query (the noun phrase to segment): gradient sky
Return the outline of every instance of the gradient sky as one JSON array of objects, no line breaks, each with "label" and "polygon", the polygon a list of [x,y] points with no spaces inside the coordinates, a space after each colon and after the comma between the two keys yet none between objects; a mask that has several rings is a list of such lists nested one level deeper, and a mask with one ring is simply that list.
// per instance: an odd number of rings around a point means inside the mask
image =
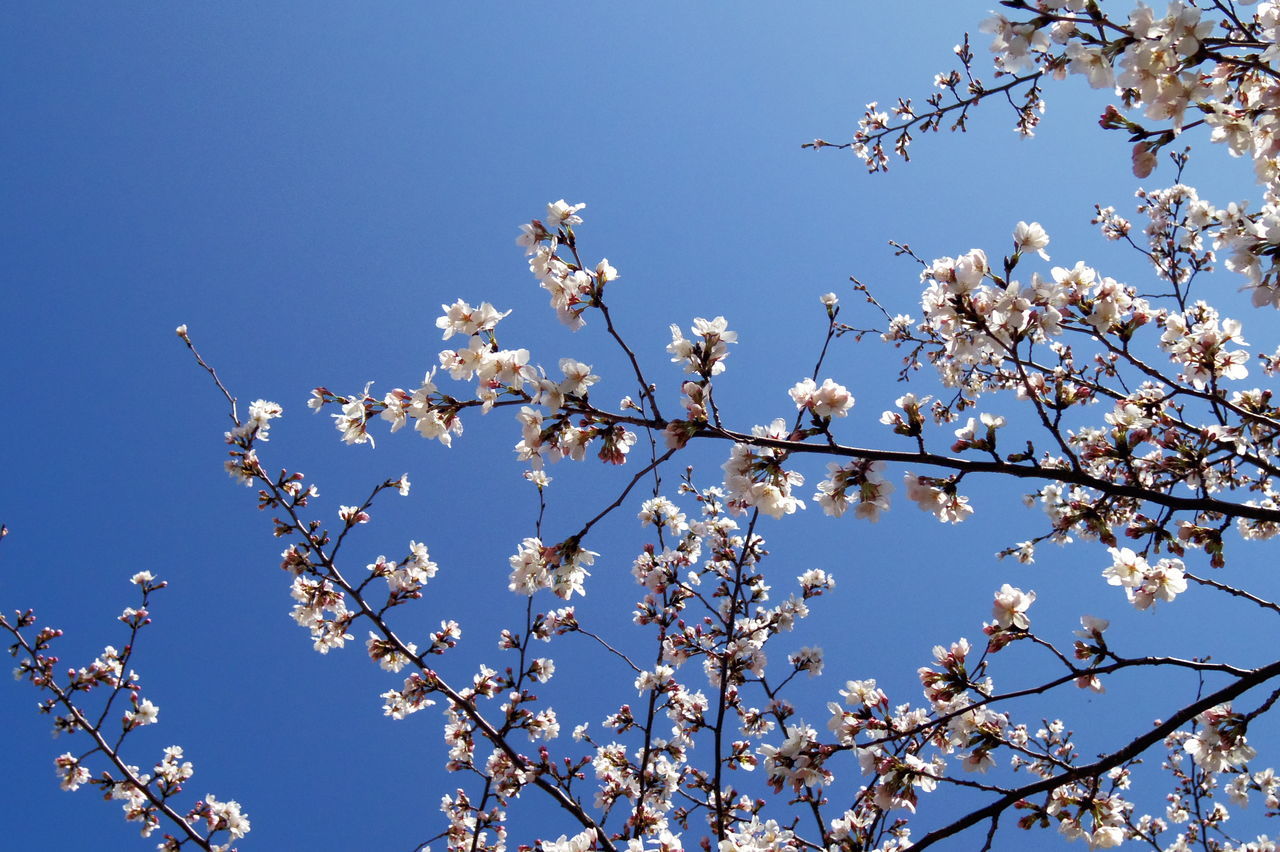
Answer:
[{"label": "gradient sky", "polygon": [[[5,294],[0,381],[12,404],[0,516],[12,533],[0,547],[0,607],[31,608],[67,632],[58,649],[65,665],[82,665],[125,634],[112,619],[135,600],[127,577],[143,569],[167,580],[134,663],[161,722],[131,738],[133,760],[148,767],[166,744],[181,743],[198,771],[188,790],[240,800],[255,826],[241,849],[408,850],[440,830],[439,797],[457,784],[443,775],[439,714],[430,710],[398,724],[382,718],[378,694],[396,683],[353,648],[321,658],[294,623],[269,519],[222,471],[225,406],[172,333],[181,322],[240,399],[273,398],[286,409],[263,453],[267,466],[304,470],[319,483],[325,519],[382,479],[410,472],[413,495],[383,502],[347,554],[355,561],[399,553],[411,537],[428,543],[441,571],[422,607],[402,617],[409,633],[457,617],[465,630],[453,672],[498,662],[495,628],[518,620],[524,604],[505,590],[506,558],[533,528],[537,502],[509,448],[519,435],[507,413],[472,419],[452,451],[402,433],[368,447],[342,447],[328,419],[305,410],[309,388],[412,387],[437,359],[439,305],[461,298],[513,310],[500,332],[547,366],[573,355],[606,375],[607,400],[629,391],[597,323],[572,336],[557,323],[513,242],[517,227],[559,197],[588,203],[579,239],[588,258],[608,257],[621,273],[613,306],[626,335],[674,404],[680,373],[666,361],[667,325],[724,313],[741,336],[717,394],[728,421],[742,428],[795,413],[784,391],[811,369],[825,319],[817,297],[836,290],[857,319],[847,277],[856,275],[901,312],[916,310],[917,270],[885,246],[896,238],[930,258],[979,246],[1002,253],[1017,220],[1039,220],[1051,232],[1054,263],[1086,258],[1118,278],[1146,275],[1138,260],[1095,237],[1088,223],[1094,201],[1129,210],[1134,186],[1123,137],[1095,126],[1108,94],[1056,85],[1038,139],[1018,140],[998,105],[977,112],[969,136],[924,138],[889,175],[867,176],[850,153],[801,151],[808,139],[847,140],[867,100],[923,95],[967,28],[985,66],[984,3],[735,3],[564,4],[317,3],[13,3],[0,10],[0,156]],[[1203,654],[1205,635],[1247,663],[1251,638],[1205,627],[1230,615],[1198,599],[1139,618],[1097,575],[1109,560],[1097,543],[1045,553],[1034,567],[993,560],[995,550],[1041,531],[1043,516],[1017,502],[1022,489],[994,483],[973,491],[978,514],[965,526],[941,528],[903,500],[878,525],[810,516],[764,526],[780,588],[807,567],[826,567],[840,584],[790,646],[825,644],[829,666],[800,715],[819,726],[845,678],[876,676],[895,701],[920,700],[915,673],[934,644],[976,634],[1003,582],[1038,590],[1037,617],[1064,642],[1082,612],[1123,620],[1130,647]],[[154,848],[91,792],[59,792],[51,760],[73,744],[51,741],[27,684],[0,687],[4,754],[2,836],[71,852]],[[877,416],[899,393],[896,352],[846,338],[835,345],[826,370],[860,400],[842,435],[851,443],[888,443]],[[551,686],[566,730],[634,698],[630,675],[582,644],[550,647],[563,669]],[[602,533],[590,596],[581,606],[629,643],[630,562],[642,540],[631,508]],[[574,530],[617,490],[618,477],[561,465],[551,471],[549,532]],[[1141,681],[1096,701],[1070,700],[1075,728],[1124,717],[1135,734],[1164,709]],[[1253,195],[1247,166],[1210,152],[1187,175],[1220,202]],[[528,795],[513,811],[513,842],[575,830]],[[693,457],[709,484],[728,449],[717,445]],[[1222,281],[1222,298],[1241,312],[1234,281]],[[1170,681],[1161,688],[1190,696],[1196,684]],[[1083,751],[1115,745],[1104,730]],[[812,485],[824,465],[804,465]]]}]

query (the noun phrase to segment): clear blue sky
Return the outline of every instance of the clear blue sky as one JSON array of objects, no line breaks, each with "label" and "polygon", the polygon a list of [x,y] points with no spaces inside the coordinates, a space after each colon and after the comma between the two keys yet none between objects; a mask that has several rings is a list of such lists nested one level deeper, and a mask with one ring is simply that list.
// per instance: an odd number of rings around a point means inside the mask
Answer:
[{"label": "clear blue sky", "polygon": [[[407,469],[416,486],[409,500],[388,501],[349,551],[356,560],[397,553],[410,538],[427,541],[442,572],[427,603],[403,622],[424,630],[451,616],[464,623],[455,672],[496,660],[494,627],[515,620],[523,603],[505,592],[506,558],[531,530],[537,506],[509,449],[518,436],[507,414],[473,419],[452,452],[402,433],[370,449],[341,447],[328,420],[305,410],[308,389],[411,386],[437,358],[439,305],[461,298],[514,310],[503,336],[549,366],[566,356],[616,369],[597,326],[571,336],[556,323],[513,241],[517,227],[557,197],[589,203],[580,237],[589,258],[608,257],[621,272],[614,311],[673,403],[679,377],[664,355],[668,323],[724,313],[741,336],[719,396],[728,419],[742,428],[794,413],[784,390],[810,371],[823,321],[818,297],[858,276],[905,311],[915,310],[916,271],[885,248],[892,237],[931,257],[979,246],[1002,252],[1019,218],[1048,227],[1055,263],[1087,258],[1119,277],[1144,274],[1134,259],[1095,239],[1087,223],[1095,200],[1127,208],[1133,190],[1123,139],[1095,127],[1106,94],[1052,87],[1040,139],[1019,142],[1004,111],[982,110],[970,135],[918,142],[915,163],[869,178],[849,153],[801,151],[803,140],[847,140],[866,100],[925,94],[934,73],[949,67],[951,46],[985,16],[987,3],[702,3],[593,4],[225,3],[10,4],[0,11],[0,251],[4,255],[0,385],[10,402],[0,514],[13,533],[0,547],[0,606],[31,607],[64,630],[63,663],[78,666],[124,635],[111,619],[134,600],[126,578],[144,568],[167,580],[135,664],[162,722],[133,739],[136,762],[150,766],[163,746],[181,743],[198,771],[188,790],[241,801],[255,825],[241,849],[409,849],[441,829],[442,745],[434,710],[397,724],[382,719],[378,694],[394,684],[355,648],[320,658],[287,616],[290,603],[268,517],[222,473],[224,407],[172,333],[182,322],[241,399],[272,398],[285,406],[266,463],[304,470],[320,484],[324,517]],[[804,718],[818,725],[846,677],[878,676],[896,702],[920,699],[915,674],[933,644],[975,635],[1001,582],[1038,589],[1039,613],[1065,637],[1081,612],[1123,617],[1123,598],[1096,579],[1107,557],[1097,544],[1046,556],[1032,568],[992,560],[996,549],[1040,531],[1040,514],[1020,509],[1013,489],[978,491],[973,522],[944,530],[902,500],[879,526],[821,518],[765,525],[781,587],[807,566],[832,570],[841,585],[813,618],[829,664]],[[72,744],[51,741],[28,685],[0,687],[6,765],[0,832],[21,845],[89,852],[148,848],[112,803],[58,791],[51,760]],[[828,364],[860,400],[845,434],[852,443],[886,442],[877,415],[897,397],[895,352],[842,340]],[[576,705],[597,730],[603,709],[633,698],[629,673],[563,644],[551,650],[571,663],[553,684],[567,734]],[[586,609],[625,621],[638,527],[627,521],[609,528]],[[513,813],[513,842],[571,831],[524,800]],[[574,530],[594,505],[552,486],[551,529]],[[1223,203],[1248,186],[1244,167],[1216,172],[1217,153],[1189,177],[1227,187]],[[1189,619],[1190,605],[1136,621],[1136,641]],[[1141,699],[1120,689],[1083,718],[1107,718]],[[709,482],[728,448],[695,457]],[[601,482],[560,465],[564,484]],[[620,688],[602,697],[595,687],[613,676]]]}]

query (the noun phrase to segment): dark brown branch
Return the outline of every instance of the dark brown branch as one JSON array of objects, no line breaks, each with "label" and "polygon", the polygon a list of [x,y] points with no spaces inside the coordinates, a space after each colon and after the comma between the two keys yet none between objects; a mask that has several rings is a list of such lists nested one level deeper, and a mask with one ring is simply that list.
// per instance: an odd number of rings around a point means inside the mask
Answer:
[{"label": "dark brown branch", "polygon": [[[923,452],[896,451],[831,444],[819,444],[755,436],[708,425],[692,437],[727,440],[743,444],[769,448],[795,454],[812,454],[937,467],[968,473],[995,474],[1073,485],[1098,490],[1108,496],[1123,497],[1144,501],[1181,511],[1211,512],[1234,518],[1246,518],[1257,521],[1280,523],[1280,510],[1224,501],[1209,497],[1181,497],[1161,491],[1113,482],[1070,469],[988,460],[971,460]],[[644,428],[662,429],[666,422],[605,412],[592,408],[572,408],[568,412],[587,414],[613,423],[625,423]],[[660,457],[659,462],[670,456]]]},{"label": "dark brown branch", "polygon": [[884,450],[836,445],[814,444],[754,436],[722,429],[707,428],[693,436],[728,439],[739,443],[776,449],[792,453],[805,453],[909,464],[921,464],[969,473],[989,473],[1075,485],[1098,490],[1109,496],[1127,497],[1169,507],[1176,510],[1219,513],[1228,516],[1268,522],[1280,522],[1280,511],[1218,500],[1210,497],[1183,497],[1130,485],[1119,484],[1068,469],[981,460],[970,460],[928,453]]},{"label": "dark brown branch", "polygon": [[[945,106],[940,106],[922,114],[913,114],[912,118],[900,124],[890,125],[866,134],[862,139],[856,140],[862,144],[878,141],[896,133],[905,132],[919,123],[938,120],[943,116],[958,109],[966,110],[990,96],[1006,93],[1024,83],[1038,81],[1045,72],[1041,70],[1026,75],[1016,76],[1009,82],[993,88],[983,89],[971,97],[958,100]],[[845,149],[853,147],[854,142],[840,144],[824,142],[803,143],[800,147],[817,149],[822,148]]]},{"label": "dark brown branch", "polygon": [[1051,791],[1077,780],[1096,777],[1136,757],[1208,709],[1236,698],[1251,689],[1280,675],[1280,660],[1254,671],[1231,684],[1182,708],[1146,733],[1135,738],[1126,745],[1094,762],[1018,788],[984,807],[971,812],[949,824],[927,834],[911,847],[914,852],[918,852],[985,820],[994,819],[1018,802],[1037,794]]},{"label": "dark brown branch", "polygon": [[[136,768],[130,766],[121,758],[116,750],[102,735],[99,726],[92,724],[63,689],[51,678],[46,678],[42,687],[53,693],[57,700],[72,716],[78,729],[85,732],[120,774],[124,780],[138,790],[156,810],[181,829],[189,841],[205,851],[212,848],[207,838],[200,836],[186,819],[171,808],[163,797],[159,796],[138,776]],[[22,635],[1,618],[0,627],[5,627],[34,663],[39,663],[39,656]]]}]

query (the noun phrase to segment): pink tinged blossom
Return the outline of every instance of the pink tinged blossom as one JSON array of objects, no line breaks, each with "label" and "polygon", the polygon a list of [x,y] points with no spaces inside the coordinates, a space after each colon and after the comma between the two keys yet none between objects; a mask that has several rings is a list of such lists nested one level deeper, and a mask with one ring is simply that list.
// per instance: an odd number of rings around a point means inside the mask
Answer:
[{"label": "pink tinged blossom", "polygon": [[954,431],[957,440],[952,447],[953,452],[959,452],[972,448],[991,451],[995,448],[996,440],[996,430],[1004,426],[1006,422],[1005,418],[987,413],[981,413],[980,422],[983,428],[979,429],[979,421],[969,417],[966,425]]},{"label": "pink tinged blossom", "polygon": [[819,647],[803,647],[788,657],[788,661],[794,666],[797,671],[806,671],[811,678],[821,674],[824,665],[823,650]]},{"label": "pink tinged blossom", "polygon": [[1158,157],[1147,142],[1139,142],[1133,147],[1131,158],[1132,172],[1136,178],[1143,179],[1149,177],[1155,169],[1158,163]]},{"label": "pink tinged blossom", "polygon": [[1044,249],[1050,243],[1050,238],[1040,224],[1034,222],[1029,224],[1020,220],[1014,229],[1013,238],[1016,250],[1021,253],[1036,252],[1045,262],[1051,259]]},{"label": "pink tinged blossom", "polygon": [[1181,560],[1175,559],[1163,559],[1147,570],[1140,585],[1135,588],[1127,589],[1130,600],[1137,609],[1144,610],[1148,608],[1158,600],[1169,602],[1188,588]]},{"label": "pink tinged blossom", "polygon": [[1145,559],[1129,548],[1118,548],[1110,547],[1109,551],[1113,559],[1113,564],[1102,572],[1110,585],[1118,585],[1127,588],[1134,588],[1142,584],[1149,567]]},{"label": "pink tinged blossom", "polygon": [[1274,284],[1265,282],[1260,282],[1245,287],[1252,290],[1251,301],[1254,307],[1270,306],[1280,308],[1280,288]]},{"label": "pink tinged blossom", "polygon": [[667,828],[662,828],[641,839],[632,839],[627,842],[626,852],[685,852],[680,835],[674,834]]},{"label": "pink tinged blossom", "polygon": [[480,337],[472,337],[465,349],[441,351],[438,356],[441,368],[448,370],[451,378],[458,381],[469,380],[479,373],[493,356],[492,347]]},{"label": "pink tinged blossom", "polygon": [[780,746],[762,745],[757,752],[763,757],[769,783],[779,793],[785,786],[798,792],[808,785],[824,784],[831,779],[830,773],[822,766],[821,757],[814,747],[817,743],[817,731],[800,721],[790,726],[786,738]]},{"label": "pink tinged blossom", "polygon": [[1185,379],[1201,389],[1215,379],[1242,379],[1248,376],[1247,366],[1248,354],[1243,350],[1228,350],[1228,344],[1245,345],[1239,321],[1229,318],[1220,321],[1217,312],[1203,302],[1198,302],[1184,314],[1169,314],[1163,318],[1164,332],[1161,338],[1161,346],[1169,352],[1170,358],[1182,368]]},{"label": "pink tinged blossom", "polygon": [[546,683],[551,679],[555,671],[555,666],[554,661],[548,658],[535,658],[529,667],[529,676],[535,681],[541,683]]},{"label": "pink tinged blossom", "polygon": [[558,389],[565,395],[582,396],[586,394],[589,387],[597,382],[600,377],[591,373],[591,367],[587,365],[570,358],[565,358],[560,361],[559,367],[566,378],[560,384]]},{"label": "pink tinged blossom", "polygon": [[269,421],[281,417],[283,412],[282,407],[277,403],[261,399],[258,399],[249,405],[249,420],[239,428],[256,440],[267,441],[269,432]]},{"label": "pink tinged blossom", "polygon": [[451,446],[453,435],[461,434],[463,430],[463,421],[455,414],[451,414],[446,418],[437,411],[431,410],[423,413],[421,417],[417,418],[414,427],[423,438],[439,440],[441,444],[447,447]]},{"label": "pink tinged blossom", "polygon": [[784,514],[792,514],[799,508],[805,507],[803,502],[791,496],[789,487],[781,487],[774,481],[752,483],[749,493],[750,503],[766,514],[776,519],[780,519]]},{"label": "pink tinged blossom", "polygon": [[701,384],[691,381],[684,381],[681,386],[682,394],[681,402],[686,411],[688,417],[691,421],[702,422],[707,421],[706,399],[706,388]]},{"label": "pink tinged blossom", "polygon": [[[777,519],[804,507],[804,502],[793,495],[792,489],[804,483],[804,477],[796,472],[782,470],[774,450],[735,443],[729,459],[723,466],[730,507],[734,512],[753,506]],[[785,439],[790,433],[784,421],[779,417],[768,426],[754,426],[753,436]]]},{"label": "pink tinged blossom", "polygon": [[598,455],[601,460],[616,465],[624,464],[631,449],[637,441],[636,434],[626,430],[620,423],[605,429],[601,435],[603,439]]},{"label": "pink tinged blossom", "polygon": [[721,374],[725,369],[724,360],[729,354],[726,344],[737,343],[737,333],[727,330],[727,321],[722,315],[710,320],[699,317],[694,319],[691,331],[697,340],[685,339],[679,326],[671,325],[672,341],[667,347],[674,363],[685,362],[685,371],[708,377]]},{"label": "pink tinged blossom", "polygon": [[333,414],[335,426],[341,434],[344,443],[353,444],[362,444],[367,443],[374,447],[374,440],[367,430],[367,414],[363,396],[342,404],[340,413]]},{"label": "pink tinged blossom", "polygon": [[1106,630],[1109,626],[1109,621],[1089,615],[1085,615],[1080,618],[1082,629],[1075,631],[1075,635],[1084,639],[1092,639],[1100,637]]},{"label": "pink tinged blossom", "polygon": [[218,802],[211,793],[204,798],[209,812],[206,821],[210,830],[226,830],[232,839],[240,839],[250,832],[250,820],[244,815],[238,802],[234,801]]},{"label": "pink tinged blossom", "polygon": [[928,396],[918,399],[913,393],[907,393],[897,399],[894,403],[902,413],[887,410],[882,412],[879,422],[884,425],[891,426],[895,434],[907,436],[917,436],[921,434],[924,419],[920,409],[932,398]]},{"label": "pink tinged blossom", "polygon": [[910,315],[902,314],[897,314],[890,321],[888,329],[881,336],[882,340],[889,342],[906,340],[910,337],[915,321]]},{"label": "pink tinged blossom", "polygon": [[412,661],[411,655],[417,655],[417,647],[412,642],[405,645],[408,655],[399,650],[396,644],[370,631],[366,646],[371,659],[379,664],[382,669],[391,672],[399,672]]},{"label": "pink tinged blossom", "polygon": [[124,714],[124,726],[128,729],[153,724],[158,721],[158,707],[147,698],[136,702],[134,709]]},{"label": "pink tinged blossom", "polygon": [[1025,630],[1029,628],[1030,621],[1025,611],[1034,603],[1036,596],[1034,591],[1027,593],[1006,583],[995,594],[993,608],[993,616],[1000,627],[1004,629],[1012,629]]},{"label": "pink tinged blossom", "polygon": [[400,389],[396,389],[385,395],[383,402],[385,407],[381,414],[381,418],[391,423],[390,432],[395,433],[407,423],[406,407],[410,396]]},{"label": "pink tinged blossom", "polygon": [[554,230],[564,226],[572,226],[582,224],[583,220],[577,213],[587,205],[583,203],[572,205],[567,204],[563,199],[547,204],[546,216],[544,220],[546,228]]},{"label": "pink tinged blossom", "polygon": [[164,749],[164,756],[154,767],[154,771],[158,777],[171,784],[180,784],[193,776],[194,770],[191,761],[183,761],[183,749],[178,746],[169,746]]},{"label": "pink tinged blossom", "polygon": [[574,594],[585,595],[584,582],[590,574],[585,567],[593,565],[597,552],[578,548],[568,555],[562,555],[561,559],[552,572],[551,591],[557,596],[563,599],[570,599]]},{"label": "pink tinged blossom", "polygon": [[[793,852],[800,848],[792,830],[779,825],[774,819],[762,820],[759,815],[755,815],[749,822],[740,822],[726,835],[726,839],[720,842],[716,852]],[[675,846],[668,850],[655,850],[655,852],[680,852]]]},{"label": "pink tinged blossom", "polygon": [[895,487],[885,480],[883,473],[885,466],[884,462],[859,460],[845,466],[834,463],[828,463],[829,477],[818,484],[814,498],[828,516],[841,517],[851,505],[855,506],[854,517],[877,522],[881,514],[889,509],[889,496]]},{"label": "pink tinged blossom", "polygon": [[447,340],[456,333],[470,336],[478,334],[482,331],[492,331],[500,320],[509,315],[511,311],[499,312],[489,302],[484,302],[478,307],[474,308],[468,303],[460,299],[451,305],[442,305],[443,315],[436,320],[436,326],[444,331],[442,339]]},{"label": "pink tinged blossom", "polygon": [[[442,654],[455,646],[461,637],[461,629],[458,623],[452,620],[442,620],[440,629],[429,634],[432,641],[430,646],[426,649],[425,654]],[[412,651],[417,651],[413,645],[406,646]]]},{"label": "pink tinged blossom", "polygon": [[483,381],[496,382],[499,386],[521,388],[525,383],[536,379],[535,371],[528,365],[529,351],[523,348],[514,350],[501,350],[495,353],[481,365],[476,374]]},{"label": "pink tinged blossom", "polygon": [[990,750],[979,749],[965,755],[960,766],[966,771],[971,772],[985,773],[996,765],[995,759]]},{"label": "pink tinged blossom", "polygon": [[541,222],[536,220],[532,222],[520,225],[520,234],[516,240],[516,244],[524,248],[526,256],[534,253],[542,241],[553,238],[547,232]]},{"label": "pink tinged blossom", "polygon": [[1066,54],[1070,61],[1068,67],[1071,73],[1087,75],[1090,87],[1097,89],[1112,88],[1115,84],[1114,73],[1110,61],[1100,47],[1088,45],[1074,40],[1067,45]]},{"label": "pink tinged blossom", "polygon": [[1251,779],[1249,773],[1239,773],[1231,782],[1226,785],[1224,789],[1232,803],[1240,807],[1247,807],[1249,800],[1250,783]]},{"label": "pink tinged blossom", "polygon": [[908,498],[917,503],[922,510],[931,511],[933,504],[936,500],[937,490],[922,482],[920,477],[908,472],[904,476],[904,485]]},{"label": "pink tinged blossom", "polygon": [[868,520],[874,523],[878,521],[882,512],[887,511],[889,507],[888,496],[894,489],[892,483],[882,482],[876,484],[864,483],[859,490],[860,499],[857,503],[854,513],[854,517],[859,519]]},{"label": "pink tinged blossom", "polygon": [[536,538],[526,538],[519,546],[516,553],[508,559],[511,568],[509,587],[510,591],[531,595],[540,588],[547,588],[550,584],[550,575],[545,557],[542,542]]},{"label": "pink tinged blossom", "polygon": [[855,707],[864,706],[870,708],[881,705],[888,706],[888,699],[884,692],[877,687],[876,679],[867,679],[856,681],[848,681],[845,688],[838,693],[845,699],[846,706]]},{"label": "pink tinged blossom", "polygon": [[523,472],[522,476],[540,490],[547,488],[553,479],[542,470],[531,470]]},{"label": "pink tinged blossom", "polygon": [[1097,693],[1101,693],[1105,692],[1105,688],[1101,681],[1096,675],[1089,674],[1085,674],[1076,678],[1075,682],[1078,687],[1082,689],[1089,689]]},{"label": "pink tinged blossom", "polygon": [[314,649],[321,654],[327,654],[330,649],[343,647],[346,640],[355,638],[344,631],[353,617],[347,610],[343,593],[326,580],[317,580],[302,576],[295,576],[290,594],[298,603],[290,613],[296,623],[310,630]]},{"label": "pink tinged blossom", "polygon": [[799,410],[809,410],[816,418],[844,417],[854,404],[854,399],[847,389],[827,378],[820,387],[809,377],[796,384],[788,393]]},{"label": "pink tinged blossom", "polygon": [[1227,703],[1215,706],[1197,716],[1196,721],[1201,728],[1184,743],[1184,750],[1191,755],[1196,764],[1208,772],[1220,772],[1245,764],[1256,756],[1256,750],[1247,744],[1245,734],[1246,724],[1240,715],[1232,711],[1231,705]]},{"label": "pink tinged blossom", "polygon": [[611,265],[606,257],[597,264],[595,271],[598,283],[602,285],[611,281],[618,279],[620,276],[616,268]]},{"label": "pink tinged blossom", "polygon": [[961,293],[970,291],[978,287],[989,272],[989,265],[985,252],[980,249],[973,249],[956,259],[954,270],[954,281],[957,286],[956,291]]},{"label": "pink tinged blossom", "polygon": [[933,512],[940,521],[951,523],[960,523],[974,512],[967,499],[945,489],[934,487],[929,478],[916,476],[908,471],[904,476],[904,484],[908,498],[915,502],[921,510]]},{"label": "pink tinged blossom", "polygon": [[344,521],[349,527],[358,524],[368,523],[370,519],[370,515],[359,507],[351,506],[340,506],[338,514],[340,519]]},{"label": "pink tinged blossom", "polygon": [[586,325],[582,316],[586,309],[592,305],[595,298],[593,292],[595,280],[591,275],[582,270],[571,270],[562,262],[554,259],[549,261],[545,274],[539,274],[541,285],[550,295],[550,303],[560,321],[574,332]]},{"label": "pink tinged blossom", "polygon": [[684,420],[674,420],[668,421],[662,432],[663,443],[669,449],[684,449],[689,443],[693,436],[697,434],[701,426],[697,422]]},{"label": "pink tinged blossom", "polygon": [[659,527],[665,527],[678,536],[683,534],[689,530],[689,525],[685,514],[679,511],[676,505],[666,498],[662,497],[658,497],[645,501],[642,505],[637,517],[644,526],[653,525]]},{"label": "pink tinged blossom", "polygon": [[832,716],[828,719],[827,727],[842,745],[854,745],[857,736],[866,725],[854,714],[844,710],[840,705],[834,702],[829,702],[827,706]]},{"label": "pink tinged blossom", "polygon": [[1035,548],[1035,541],[1028,540],[1017,544],[1013,554],[1017,561],[1022,564],[1034,564]]},{"label": "pink tinged blossom", "polygon": [[993,34],[990,49],[998,63],[1006,72],[1019,73],[1028,70],[1035,65],[1035,55],[1050,49],[1049,35],[1042,29],[1030,23],[1016,23],[997,13],[981,24],[980,31]]},{"label": "pink tinged blossom", "polygon": [[562,834],[556,841],[542,841],[540,845],[542,852],[587,852],[593,848],[596,840],[596,832],[592,829],[588,829],[572,837]]},{"label": "pink tinged blossom", "polygon": [[643,694],[651,690],[660,690],[664,688],[674,674],[674,669],[666,665],[659,665],[654,670],[642,672],[636,679],[634,684],[638,694]]},{"label": "pink tinged blossom", "polygon": [[71,753],[64,753],[55,759],[55,767],[60,779],[60,788],[67,791],[73,791],[89,781],[91,774]]}]

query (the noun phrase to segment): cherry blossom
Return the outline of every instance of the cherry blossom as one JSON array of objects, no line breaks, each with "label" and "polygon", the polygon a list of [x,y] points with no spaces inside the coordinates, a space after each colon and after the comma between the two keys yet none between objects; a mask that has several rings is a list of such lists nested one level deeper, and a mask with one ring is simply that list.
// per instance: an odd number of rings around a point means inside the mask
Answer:
[{"label": "cherry blossom", "polygon": [[[1010,104],[1019,135],[1035,134],[1052,85],[1071,74],[1116,96],[1096,124],[1128,135],[1124,157],[1138,179],[1169,178],[1137,189],[1132,220],[1099,202],[1092,220],[1104,238],[1137,251],[1143,273],[1068,256],[1028,214],[996,245],[952,244],[923,255],[894,242],[905,263],[918,263],[918,296],[894,305],[855,279],[852,300],[829,292],[808,304],[824,328],[793,386],[758,388],[765,414],[737,410],[723,374],[737,335],[724,315],[671,324],[669,339],[630,338],[611,285],[620,275],[606,258],[590,265],[582,204],[558,200],[520,228],[516,241],[558,321],[609,348],[562,355],[560,338],[496,332],[511,311],[457,297],[434,322],[451,347],[428,354],[406,383],[380,395],[312,389],[309,409],[328,408],[342,443],[374,449],[375,435],[411,430],[450,449],[470,417],[490,415],[511,434],[493,458],[513,461],[531,484],[529,511],[505,505],[478,521],[482,535],[507,537],[507,592],[475,570],[476,591],[503,624],[479,642],[452,617],[423,617],[447,574],[471,566],[438,565],[419,540],[357,552],[377,530],[371,506],[385,490],[410,495],[409,474],[379,481],[368,498],[318,507],[320,490],[300,473],[266,467],[267,443],[283,407],[258,398],[242,413],[183,325],[176,334],[228,401],[227,473],[251,489],[281,539],[294,619],[318,653],[340,652],[358,633],[383,685],[382,714],[398,721],[437,704],[443,710],[444,764],[461,786],[441,796],[442,838],[450,850],[504,850],[517,829],[513,799],[530,798],[563,823],[521,844],[545,852],[601,850],[892,850],[929,848],[966,831],[984,849],[1022,830],[1110,849],[1128,842],[1158,849],[1270,849],[1272,842],[1229,834],[1230,818],[1253,799],[1274,813],[1280,788],[1272,768],[1256,765],[1280,670],[1262,642],[1253,657],[1230,661],[1146,650],[1120,619],[1149,618],[1154,633],[1200,623],[1197,601],[1218,595],[1232,611],[1272,618],[1280,606],[1226,558],[1280,533],[1280,412],[1266,383],[1280,371],[1280,353],[1253,355],[1241,320],[1203,300],[1209,274],[1231,277],[1257,308],[1280,306],[1279,3],[1169,3],[1162,9],[1084,0],[1009,0],[985,23],[995,75],[985,81],[966,36],[922,103],[868,103],[849,142],[812,141],[806,148],[852,150],[871,171],[882,171],[920,135],[946,125],[959,131],[986,99]],[[834,659],[804,631],[835,585],[824,551],[774,555],[776,525],[797,522],[806,476],[820,476],[811,495],[831,524],[887,518],[896,480],[930,521],[957,525],[988,505],[982,479],[1017,483],[1034,530],[1010,532],[995,563],[965,554],[947,572],[997,571],[990,624],[973,612],[970,637],[943,634],[916,672],[919,690],[860,673],[816,702],[796,684],[821,680]],[[208,795],[180,808],[173,803],[195,770],[177,745],[144,760],[123,756],[135,730],[161,721],[131,662],[161,582],[146,570],[131,577],[137,600],[112,625],[129,636],[83,666],[55,669],[57,632],[22,612],[0,624],[13,637],[18,677],[39,690],[55,731],[78,742],[54,760],[64,790],[93,785],[147,835],[166,825],[162,849],[227,847],[251,828],[238,803]],[[1045,542],[1078,547],[1081,583],[1124,590],[1108,619],[1081,613],[1076,631],[1028,617],[1038,593],[1008,582],[1045,554]],[[899,377],[915,388],[874,400],[880,423],[861,430],[850,389],[831,378],[830,347],[861,339],[893,349]],[[1068,694],[1104,702],[1142,671],[1169,679],[1159,718],[1115,718],[1113,731],[1073,732]],[[1252,164],[1261,198],[1210,201],[1184,182],[1192,136]],[[617,668],[623,702],[596,713],[545,696],[595,685],[554,649],[578,641]],[[904,587],[888,602],[915,633],[938,630],[927,615],[950,589]],[[601,461],[608,492],[573,493],[574,472],[552,481],[547,466]],[[1035,696],[1055,712],[1043,717],[1019,702]],[[634,541],[605,523],[630,518]],[[865,585],[856,563],[840,589]],[[1019,654],[1035,661],[1007,676]],[[562,602],[592,593],[578,610]]]}]

